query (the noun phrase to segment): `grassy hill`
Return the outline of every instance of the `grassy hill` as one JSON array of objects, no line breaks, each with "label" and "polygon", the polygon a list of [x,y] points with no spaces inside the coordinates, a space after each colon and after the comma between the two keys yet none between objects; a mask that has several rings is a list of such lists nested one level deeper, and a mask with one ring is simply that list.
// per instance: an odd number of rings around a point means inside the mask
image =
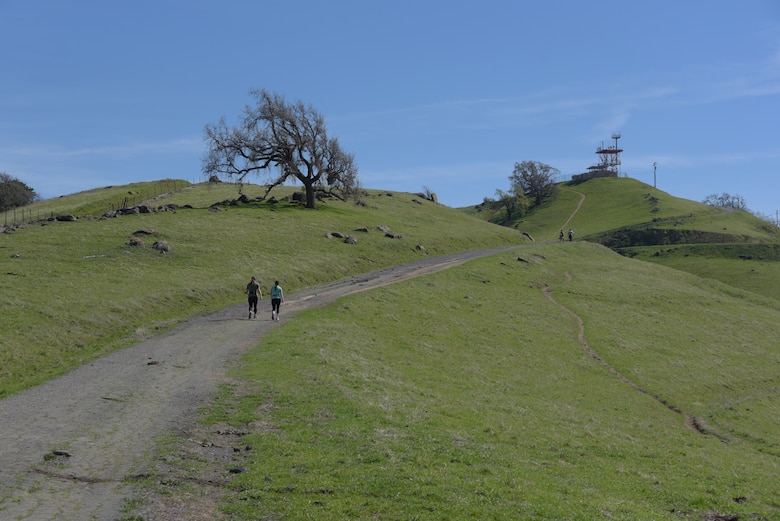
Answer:
[{"label": "grassy hill", "polygon": [[[244,472],[232,477],[220,506],[230,519],[367,519],[704,520],[779,519],[780,389],[780,320],[775,231],[738,213],[724,214],[705,205],[679,199],[632,180],[616,178],[562,186],[560,196],[510,228],[406,194],[371,191],[362,206],[330,200],[313,212],[291,203],[251,203],[210,210],[212,203],[236,197],[235,186],[189,185],[157,201],[193,208],[113,218],[41,223],[0,235],[2,346],[0,353],[0,392],[11,393],[168,327],[188,316],[243,300],[242,288],[251,274],[284,280],[286,292],[428,255],[511,244],[527,244],[522,251],[491,256],[450,270],[341,299],[332,306],[305,312],[265,337],[233,373],[235,380],[212,405],[203,422],[213,425],[232,424],[245,433]],[[598,243],[622,230],[643,227],[690,230],[749,238],[740,242],[623,246],[620,255]],[[201,497],[190,479],[202,464],[184,448],[166,454],[165,465],[180,464],[188,479],[164,480],[153,487],[184,502]],[[575,243],[556,244],[562,226],[576,230]],[[355,246],[325,235],[334,231],[357,236]],[[164,239],[173,252],[162,256],[149,245]],[[127,246],[130,239],[143,228],[144,247]],[[381,224],[403,237],[393,240],[377,229]],[[246,187],[249,198],[262,194],[262,187]]]},{"label": "grassy hill", "polygon": [[[672,267],[707,278],[711,278],[780,300],[780,237],[780,228],[743,211],[730,211],[675,197],[631,178],[601,178],[579,183],[559,183],[559,195],[527,215],[506,225],[529,233],[539,241],[555,241],[560,228],[574,229],[576,238],[605,245],[624,255]],[[502,216],[471,208],[461,209],[470,215],[492,222],[501,222]],[[579,205],[580,209],[569,222],[569,217]]]},{"label": "grassy hill", "polygon": [[780,514],[777,466],[780,455],[777,361],[780,312],[758,296],[675,270],[627,259],[593,243],[536,246],[521,253],[528,262],[518,262],[516,253],[502,254],[431,276],[344,299],[325,310],[305,313],[268,336],[233,375],[245,383],[223,397],[209,417],[217,429],[223,420],[248,433],[241,441],[253,447],[241,474],[232,481],[224,508],[236,519],[487,519],[582,520],[777,519]]},{"label": "grassy hill", "polygon": [[[285,187],[272,193],[280,202],[221,206],[221,211],[209,210],[214,203],[237,199],[237,186],[206,184],[191,186],[178,181],[178,191],[159,191],[157,183],[98,189],[35,204],[32,215],[79,215],[78,221],[66,222],[45,220],[0,235],[0,314],[3,318],[0,357],[0,397],[57,375],[102,354],[165,330],[190,316],[244,300],[243,290],[251,274],[260,278],[265,293],[274,279],[284,280],[288,292],[431,255],[524,242],[519,232],[482,222],[410,194],[374,191],[365,197],[363,206],[331,199],[322,203],[319,210],[308,212],[295,203],[280,201],[294,189]],[[175,211],[98,218],[109,209],[109,203],[133,194],[150,196],[149,201],[137,197],[133,204],[192,206]],[[358,243],[350,246],[339,239],[325,237],[331,231],[354,235]],[[252,200],[266,192],[261,186],[245,186],[244,193]],[[163,256],[151,246],[160,240],[168,243],[172,252]],[[385,226],[402,238],[392,240],[376,227]],[[129,246],[133,238],[143,240],[143,246]]]}]

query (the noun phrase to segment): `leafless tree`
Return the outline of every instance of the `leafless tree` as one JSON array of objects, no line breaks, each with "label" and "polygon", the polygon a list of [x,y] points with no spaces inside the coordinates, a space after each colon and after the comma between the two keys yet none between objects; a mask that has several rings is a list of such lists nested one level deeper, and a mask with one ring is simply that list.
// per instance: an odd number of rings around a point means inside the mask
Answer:
[{"label": "leafless tree", "polygon": [[723,208],[730,208],[732,209],[748,211],[747,205],[744,198],[736,194],[732,195],[724,192],[720,195],[714,194],[708,195],[703,202],[711,206]]},{"label": "leafless tree", "polygon": [[205,134],[208,150],[203,163],[204,174],[224,174],[243,183],[247,175],[268,172],[269,184],[268,191],[293,177],[303,184],[306,194],[306,207],[316,209],[316,190],[324,189],[337,196],[343,196],[354,192],[358,184],[356,167],[353,156],[343,151],[337,139],[328,137],[324,117],[312,107],[299,102],[288,104],[281,95],[262,90],[253,90],[249,92],[255,102],[254,106],[247,105],[237,126],[229,127],[223,117],[217,125],[206,125]]},{"label": "leafless tree", "polygon": [[556,190],[554,179],[560,174],[559,170],[543,163],[532,161],[524,161],[521,163],[515,163],[513,174],[509,177],[513,191],[517,193],[527,195],[533,199],[535,205],[540,205],[544,198],[555,194]]}]

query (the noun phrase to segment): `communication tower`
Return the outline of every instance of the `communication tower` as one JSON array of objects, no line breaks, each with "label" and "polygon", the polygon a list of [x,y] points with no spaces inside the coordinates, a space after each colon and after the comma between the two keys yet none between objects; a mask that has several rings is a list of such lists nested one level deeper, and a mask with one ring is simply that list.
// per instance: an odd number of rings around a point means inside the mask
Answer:
[{"label": "communication tower", "polygon": [[618,133],[613,133],[611,137],[614,141],[614,145],[605,147],[603,143],[596,151],[600,158],[600,169],[614,172],[617,177],[619,175],[620,159],[620,154],[623,150],[619,148],[618,141],[622,136]]}]

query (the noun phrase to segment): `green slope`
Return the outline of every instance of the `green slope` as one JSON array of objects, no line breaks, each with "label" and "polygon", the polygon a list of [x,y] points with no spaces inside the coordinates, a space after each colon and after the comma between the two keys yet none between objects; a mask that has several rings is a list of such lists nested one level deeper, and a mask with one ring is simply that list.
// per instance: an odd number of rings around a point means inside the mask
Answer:
[{"label": "green slope", "polygon": [[[780,228],[743,211],[729,211],[673,196],[636,180],[628,178],[601,178],[579,183],[560,183],[559,195],[509,226],[529,233],[541,242],[555,241],[562,226],[574,230],[576,238],[606,245],[624,255],[669,266],[707,278],[711,278],[780,300],[780,265],[777,251],[780,243]],[[472,208],[465,213],[486,220],[489,216]],[[576,211],[570,222],[568,217]]]},{"label": "green slope", "polygon": [[[775,230],[738,213],[728,214],[671,196],[626,178],[561,186],[561,195],[508,229],[408,194],[371,191],[361,205],[328,200],[313,212],[281,200],[292,189],[280,190],[277,204],[252,202],[211,211],[211,203],[236,198],[236,186],[194,185],[157,201],[193,208],[113,218],[41,223],[0,235],[0,313],[3,317],[0,353],[0,394],[12,393],[175,324],[186,317],[243,300],[242,288],[250,274],[284,280],[287,292],[429,255],[511,244],[527,244],[523,251],[486,258],[447,271],[342,299],[334,305],[300,314],[249,352],[234,377],[243,384],[214,403],[209,420],[231,423],[246,432],[245,471],[228,481],[223,509],[231,519],[691,519],[780,519],[777,467],[780,456],[779,329]],[[738,243],[629,247],[620,255],[591,241],[634,227],[674,228],[749,237]],[[185,500],[192,490],[176,483],[197,483],[196,461],[184,462],[183,479],[156,480],[162,493]],[[60,214],[107,203],[79,193],[79,201],[57,200]],[[582,201],[570,224],[579,239],[573,244],[556,244],[557,233]],[[141,228],[150,232],[143,247],[129,247],[128,242]],[[149,246],[162,239],[170,243],[173,253],[162,256]],[[357,236],[355,246],[326,236],[333,231]],[[262,194],[262,187],[246,187],[249,198]],[[402,238],[386,238],[380,224]],[[536,237],[533,244],[520,231]]]},{"label": "green slope", "polygon": [[[247,469],[232,481],[224,507],[233,519],[440,519],[629,520],[776,519],[780,514],[780,481],[776,480],[780,445],[778,348],[780,313],[760,297],[674,270],[628,259],[590,243],[536,246],[516,253],[501,254],[437,274],[343,299],[327,309],[304,313],[283,328],[274,330],[233,375],[247,382],[233,400],[223,399],[213,419],[235,418],[234,426],[249,433],[240,441],[254,447],[241,464]],[[162,487],[167,494],[178,488]]]},{"label": "green slope", "polygon": [[[265,293],[275,277],[284,281],[288,292],[430,255],[524,242],[525,238],[516,231],[479,221],[452,209],[423,200],[411,194],[374,191],[364,198],[364,205],[334,200],[323,201],[319,210],[309,211],[287,202],[222,206],[222,211],[209,211],[211,204],[237,198],[236,186],[204,184],[188,187],[149,204],[189,205],[193,208],[104,219],[82,217],[74,222],[45,221],[0,235],[0,314],[3,318],[0,354],[0,396],[50,378],[111,350],[171,327],[186,317],[243,300],[243,288],[250,275],[259,276]],[[40,204],[61,214],[79,214],[79,209],[105,206],[106,199],[138,190],[136,185],[90,191]],[[341,239],[325,237],[331,231],[354,235],[358,244],[348,245]],[[163,256],[151,247],[155,241],[167,241],[173,252]],[[127,244],[142,229],[152,233],[139,237],[145,244],[136,248]],[[251,199],[265,193],[261,186],[247,186],[244,191]],[[402,238],[390,239],[377,227],[385,226]],[[294,190],[289,188],[273,192],[280,200]]]}]

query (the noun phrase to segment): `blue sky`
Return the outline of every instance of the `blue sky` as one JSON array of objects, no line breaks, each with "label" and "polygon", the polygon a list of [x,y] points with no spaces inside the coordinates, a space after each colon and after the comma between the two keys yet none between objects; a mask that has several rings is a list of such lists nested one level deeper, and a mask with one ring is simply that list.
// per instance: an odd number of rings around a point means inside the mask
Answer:
[{"label": "blue sky", "polygon": [[558,169],[565,180],[596,162],[595,149],[619,131],[623,148],[621,174],[653,185],[653,162],[657,163],[656,187],[676,196],[701,201],[708,195],[725,192],[745,198],[749,209],[774,217],[780,206],[780,5],[776,0],[658,0],[651,2],[558,0],[526,1],[348,0],[283,2],[136,0],[132,2],[19,0],[0,0],[0,171],[20,179],[46,198],[98,187],[165,178],[202,181],[203,128],[223,116],[232,123],[249,100],[249,89],[263,88],[311,105],[324,115],[330,132],[355,157],[363,187],[416,192],[426,187],[437,193],[441,202],[454,208],[474,204],[507,188],[515,161],[541,161]]}]

